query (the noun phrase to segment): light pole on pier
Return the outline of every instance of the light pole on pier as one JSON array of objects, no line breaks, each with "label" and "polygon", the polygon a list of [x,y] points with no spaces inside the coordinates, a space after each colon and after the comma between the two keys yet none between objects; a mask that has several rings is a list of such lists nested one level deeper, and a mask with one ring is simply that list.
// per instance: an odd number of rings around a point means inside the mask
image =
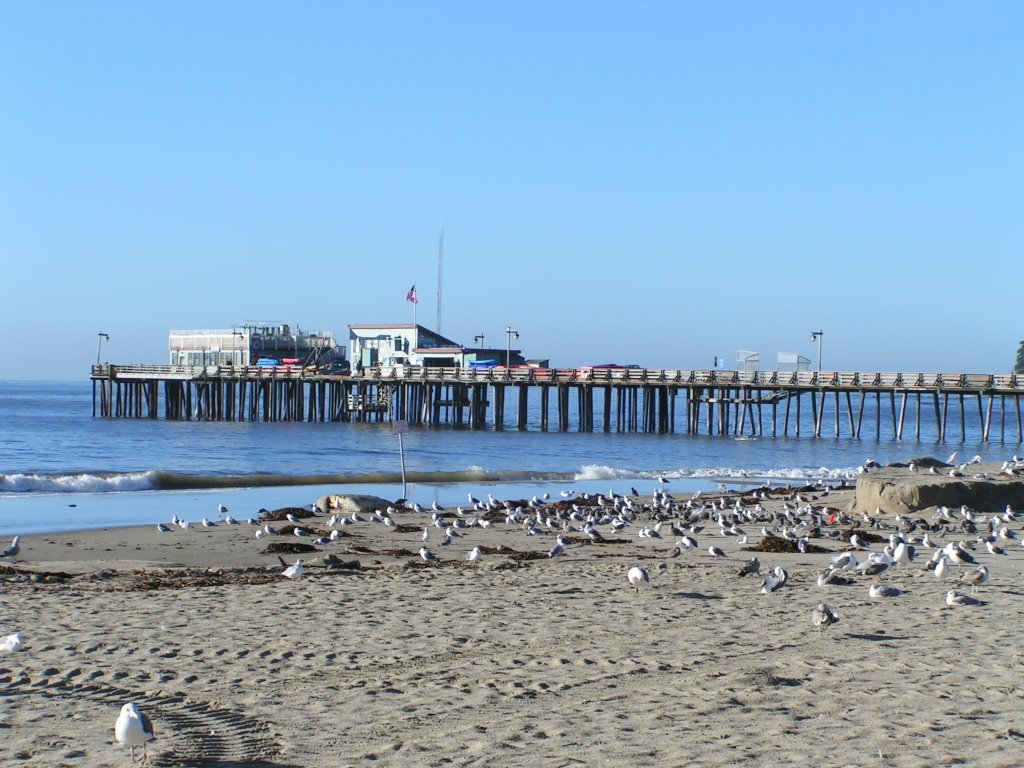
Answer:
[{"label": "light pole on pier", "polygon": [[483,343],[485,338],[484,334],[479,334],[474,337],[474,342],[478,344],[478,348],[483,349]]},{"label": "light pole on pier", "polygon": [[517,340],[520,334],[509,326],[506,329],[507,340],[506,357],[506,368],[510,367],[510,348],[513,335]]},{"label": "light pole on pier", "polygon": [[99,365],[101,357],[101,349],[104,338],[109,342],[109,334],[102,332],[98,332],[98,340],[97,357],[96,364]]},{"label": "light pole on pier", "polygon": [[823,333],[822,329],[817,331],[812,331],[809,339],[813,342],[817,341],[818,345],[818,371],[821,372],[822,368],[822,339]]}]

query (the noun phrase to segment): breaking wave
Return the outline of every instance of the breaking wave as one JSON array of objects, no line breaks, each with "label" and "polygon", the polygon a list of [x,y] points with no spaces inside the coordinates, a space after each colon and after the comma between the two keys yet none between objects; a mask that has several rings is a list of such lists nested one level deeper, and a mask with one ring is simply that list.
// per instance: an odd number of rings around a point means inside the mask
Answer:
[{"label": "breaking wave", "polygon": [[[395,472],[296,475],[273,473],[231,474],[196,474],[151,470],[134,472],[20,473],[0,474],[0,495],[31,494],[79,494],[174,490],[245,488],[321,485],[386,484],[401,482],[401,473]],[[475,465],[459,471],[410,472],[406,475],[408,482],[448,484],[538,481],[653,480],[728,480],[738,482],[800,482],[852,480],[856,478],[856,468],[785,468],[757,470],[724,467],[659,471],[627,469],[601,465],[585,465],[575,472],[542,472],[517,470],[489,471]]]}]

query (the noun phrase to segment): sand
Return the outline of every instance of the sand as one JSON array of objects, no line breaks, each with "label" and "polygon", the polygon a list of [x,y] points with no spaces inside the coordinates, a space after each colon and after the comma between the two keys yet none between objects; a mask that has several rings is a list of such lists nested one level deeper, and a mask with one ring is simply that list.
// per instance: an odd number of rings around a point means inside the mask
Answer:
[{"label": "sand", "polygon": [[[639,539],[635,522],[611,544],[574,546],[562,557],[515,562],[506,554],[487,554],[476,564],[462,559],[474,544],[545,553],[555,542],[498,523],[441,547],[436,528],[429,546],[445,562],[433,567],[393,550],[417,551],[428,515],[398,515],[411,529],[400,534],[367,522],[346,527],[351,536],[327,548],[343,560],[360,559],[360,570],[309,567],[301,580],[283,579],[276,555],[263,555],[248,525],[157,534],[152,527],[26,537],[16,567],[39,574],[63,572],[75,577],[3,575],[0,635],[20,631],[26,650],[0,655],[0,764],[34,766],[125,766],[129,753],[114,741],[113,725],[122,704],[134,700],[151,718],[158,734],[148,751],[153,766],[333,766],[938,766],[1011,766],[1024,764],[1024,681],[1020,632],[1023,551],[1017,541],[1006,542],[1007,556],[976,555],[991,567],[992,579],[978,590],[981,606],[948,608],[942,598],[955,581],[956,569],[941,583],[924,566],[926,551],[902,573],[886,572],[883,580],[904,590],[898,598],[870,599],[864,576],[849,586],[818,588],[815,580],[831,554],[761,554],[762,573],[779,564],[789,570],[790,582],[776,594],[759,593],[760,578],[735,575],[749,554],[710,524],[697,536],[702,549],[669,557],[675,538]],[[841,621],[820,636],[809,621],[812,608],[824,600],[838,612]],[[637,562],[650,572],[651,587],[635,595],[625,573]],[[813,502],[843,509],[853,494],[847,490]],[[833,553],[845,549],[841,541],[814,539]],[[730,557],[714,560],[705,550],[713,542]],[[758,544],[760,525],[747,525],[751,545]]]}]

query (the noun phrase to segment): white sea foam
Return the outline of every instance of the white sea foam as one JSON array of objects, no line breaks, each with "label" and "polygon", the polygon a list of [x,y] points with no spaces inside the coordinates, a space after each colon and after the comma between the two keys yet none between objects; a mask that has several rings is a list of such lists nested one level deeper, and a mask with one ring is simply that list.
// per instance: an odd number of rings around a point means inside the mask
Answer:
[{"label": "white sea foam", "polygon": [[0,474],[0,493],[92,493],[136,491],[151,490],[157,486],[157,473],[152,471],[144,472],[99,474],[84,473],[70,474],[52,474],[22,473]]},{"label": "white sea foam", "polygon": [[599,465],[585,465],[572,478],[577,481],[596,480],[615,480],[632,478],[647,479],[685,480],[700,479],[803,482],[852,480],[857,476],[855,468],[831,468],[827,467],[807,468],[740,469],[729,467],[686,469],[662,471],[638,471]]},{"label": "white sea foam", "polygon": [[573,475],[573,480],[580,481],[619,479],[641,476],[637,472],[600,465],[584,465],[579,472]]}]

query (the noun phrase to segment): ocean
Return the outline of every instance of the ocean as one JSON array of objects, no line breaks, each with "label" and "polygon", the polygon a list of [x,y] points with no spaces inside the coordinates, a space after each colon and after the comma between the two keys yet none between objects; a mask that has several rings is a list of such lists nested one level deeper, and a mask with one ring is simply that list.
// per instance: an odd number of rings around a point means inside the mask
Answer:
[{"label": "ocean", "polygon": [[528,430],[473,430],[451,426],[413,427],[402,438],[407,479],[403,494],[399,440],[389,424],[202,422],[93,418],[91,382],[0,382],[0,538],[16,534],[154,523],[175,515],[193,520],[215,516],[219,503],[228,506],[235,518],[253,517],[259,509],[307,505],[324,493],[364,493],[453,506],[466,503],[467,495],[523,498],[570,489],[583,492],[649,493],[663,477],[676,494],[762,483],[799,484],[855,480],[857,467],[869,458],[882,463],[928,455],[945,460],[955,450],[963,461],[977,454],[987,461],[1002,460],[1021,450],[1013,430],[1013,442],[983,441],[969,422],[965,439],[936,441],[934,425],[923,421],[921,440],[891,438],[889,409],[883,401],[881,438],[874,437],[874,400],[867,403],[863,422],[870,437],[813,437],[808,414],[800,437],[735,437],[688,435],[680,424],[675,434],[541,432],[535,405]]}]

